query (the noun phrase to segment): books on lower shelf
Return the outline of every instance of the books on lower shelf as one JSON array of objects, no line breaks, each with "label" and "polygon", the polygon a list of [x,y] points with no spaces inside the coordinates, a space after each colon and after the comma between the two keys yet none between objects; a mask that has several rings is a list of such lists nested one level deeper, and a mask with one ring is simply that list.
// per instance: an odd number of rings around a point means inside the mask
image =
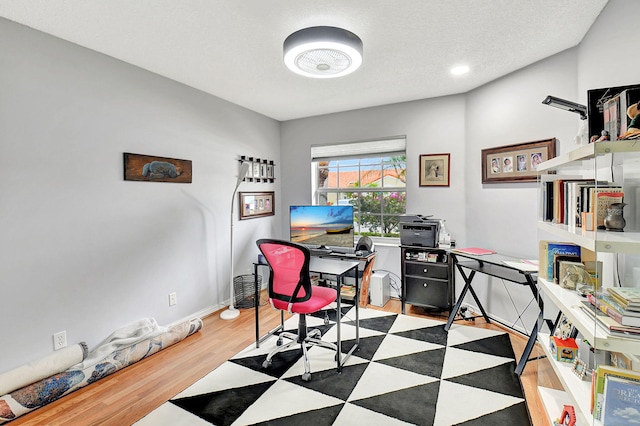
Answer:
[{"label": "books on lower shelf", "polygon": [[606,314],[622,325],[627,326],[640,327],[640,312],[627,311],[620,306],[614,299],[610,297],[608,293],[601,293],[594,295],[588,295],[588,300],[591,304],[596,306],[599,310]]},{"label": "books on lower shelf", "polygon": [[[593,390],[594,408],[593,415],[597,420],[601,420],[604,425],[613,426],[630,425],[629,419],[625,420],[621,415],[623,413],[616,410],[625,407],[634,409],[640,412],[640,373],[607,365],[599,365],[594,374],[594,383]],[[621,391],[626,393],[628,401],[621,401],[617,395]]]},{"label": "books on lower shelf", "polygon": [[613,335],[632,338],[640,339],[640,327],[624,326],[611,317],[597,308],[588,301],[582,301],[580,306],[583,311],[588,314],[591,318],[595,318],[598,325],[609,333]]},{"label": "books on lower shelf", "polygon": [[[605,381],[601,419],[604,425],[613,426],[625,426],[633,423],[637,423],[640,412],[640,384],[636,381],[613,376],[606,376]],[[633,416],[632,420],[629,415]]]}]

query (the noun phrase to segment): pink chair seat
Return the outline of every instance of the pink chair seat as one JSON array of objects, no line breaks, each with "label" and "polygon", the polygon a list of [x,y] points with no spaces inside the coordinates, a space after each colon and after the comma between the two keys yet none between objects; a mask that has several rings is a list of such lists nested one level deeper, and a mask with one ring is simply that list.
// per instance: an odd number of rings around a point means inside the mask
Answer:
[{"label": "pink chair seat", "polygon": [[[291,309],[291,313],[307,314],[314,313],[320,310],[335,301],[337,296],[337,291],[331,288],[318,286],[314,286],[313,289],[311,298],[306,301],[292,304]],[[287,310],[289,305],[287,302],[275,299],[271,299],[272,304],[276,309]]]}]

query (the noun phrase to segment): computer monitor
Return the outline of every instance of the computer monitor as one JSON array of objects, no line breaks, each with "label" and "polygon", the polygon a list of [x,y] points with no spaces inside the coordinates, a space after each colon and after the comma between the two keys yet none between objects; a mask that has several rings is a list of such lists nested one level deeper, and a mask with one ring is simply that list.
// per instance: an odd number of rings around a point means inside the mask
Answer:
[{"label": "computer monitor", "polygon": [[290,241],[314,248],[320,248],[343,247],[354,248],[353,205],[295,205],[290,207]]}]

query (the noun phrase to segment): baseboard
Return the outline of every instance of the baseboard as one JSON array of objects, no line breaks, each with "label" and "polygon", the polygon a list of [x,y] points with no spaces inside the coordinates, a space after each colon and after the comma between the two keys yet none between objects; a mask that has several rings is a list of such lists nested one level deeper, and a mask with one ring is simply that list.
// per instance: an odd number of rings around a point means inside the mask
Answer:
[{"label": "baseboard", "polygon": [[166,327],[169,327],[190,320],[194,318],[202,318],[212,314],[225,308],[229,305],[213,305],[196,312],[181,319],[177,320],[173,322]]}]

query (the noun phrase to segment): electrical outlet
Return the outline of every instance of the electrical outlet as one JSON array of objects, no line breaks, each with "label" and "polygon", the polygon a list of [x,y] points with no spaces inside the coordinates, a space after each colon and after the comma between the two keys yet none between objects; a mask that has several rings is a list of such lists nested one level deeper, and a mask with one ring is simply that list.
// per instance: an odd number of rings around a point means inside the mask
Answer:
[{"label": "electrical outlet", "polygon": [[53,342],[54,350],[58,350],[67,346],[67,342],[66,331],[63,331],[53,334]]},{"label": "electrical outlet", "polygon": [[177,293],[175,292],[173,292],[169,294],[169,306],[173,306],[177,304]]}]

